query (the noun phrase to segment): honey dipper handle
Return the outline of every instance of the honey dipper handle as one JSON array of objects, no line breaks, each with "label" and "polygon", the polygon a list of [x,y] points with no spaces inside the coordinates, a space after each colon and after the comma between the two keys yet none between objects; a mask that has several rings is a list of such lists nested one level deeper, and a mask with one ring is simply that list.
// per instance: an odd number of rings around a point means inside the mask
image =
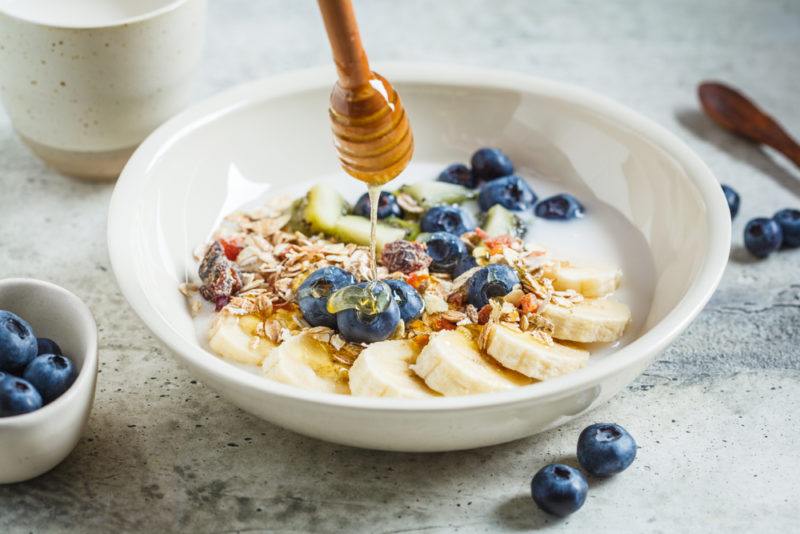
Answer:
[{"label": "honey dipper handle", "polygon": [[371,74],[366,54],[362,45],[356,17],[350,0],[318,0],[318,4],[323,19],[337,69],[339,83],[343,88],[353,90],[361,88],[369,82]]}]

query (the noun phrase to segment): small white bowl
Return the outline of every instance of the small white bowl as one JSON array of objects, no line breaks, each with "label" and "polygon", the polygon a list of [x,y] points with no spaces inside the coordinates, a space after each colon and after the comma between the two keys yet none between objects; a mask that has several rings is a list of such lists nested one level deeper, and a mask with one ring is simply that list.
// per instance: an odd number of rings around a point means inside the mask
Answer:
[{"label": "small white bowl", "polygon": [[75,447],[87,420],[93,403],[98,365],[97,352],[97,331],[94,319],[88,307],[74,294],[52,283],[31,279],[15,278],[0,280],[0,309],[11,311],[29,322],[37,336],[50,338],[57,342],[66,356],[71,358],[79,370],[76,380],[68,390],[55,400],[34,412],[0,419],[0,483],[6,484],[31,479],[48,471],[61,462]]},{"label": "small white bowl", "polygon": [[718,182],[699,158],[676,136],[644,117],[604,97],[568,85],[512,73],[439,65],[375,65],[398,88],[410,117],[415,139],[415,161],[441,164],[469,160],[470,153],[480,146],[499,146],[510,155],[522,174],[562,189],[583,191],[584,197],[613,208],[637,230],[649,248],[655,280],[649,313],[642,314],[639,337],[611,354],[593,357],[585,369],[528,387],[497,393],[425,400],[351,397],[302,390],[272,381],[232,365],[205,350],[178,286],[197,270],[191,252],[205,241],[224,215],[267,191],[337,172],[327,110],[334,73],[333,67],[294,73],[234,88],[191,108],[162,127],[143,143],[122,172],[110,205],[108,234],[110,257],[121,291],[139,316],[194,374],[234,403],[257,416],[301,433],[347,445],[404,451],[443,451],[503,443],[557,426],[609,399],[639,374],[695,317],[715,290],[727,262],[730,242],[730,215]]}]

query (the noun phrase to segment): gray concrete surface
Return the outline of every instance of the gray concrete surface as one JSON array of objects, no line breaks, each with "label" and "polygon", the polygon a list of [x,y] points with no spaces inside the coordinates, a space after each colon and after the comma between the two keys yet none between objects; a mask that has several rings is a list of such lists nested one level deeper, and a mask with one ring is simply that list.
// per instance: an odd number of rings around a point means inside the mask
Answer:
[{"label": "gray concrete surface", "polygon": [[[698,151],[722,181],[733,184],[743,195],[742,211],[736,223],[731,261],[720,288],[702,315],[638,380],[606,406],[557,431],[507,445],[465,452],[429,455],[391,454],[344,448],[298,436],[241,413],[179,367],[126,305],[109,270],[105,241],[105,217],[112,186],[81,184],[46,169],[20,144],[3,114],[0,120],[0,275],[46,278],[74,290],[93,307],[100,329],[101,370],[95,409],[79,446],[61,466],[34,481],[0,488],[0,531],[171,531],[466,532],[548,530],[608,532],[726,532],[737,529],[787,533],[797,530],[800,422],[800,251],[784,252],[764,262],[752,262],[741,250],[741,232],[746,219],[800,203],[800,172],[779,157],[720,132],[696,112],[695,84],[712,77],[743,87],[800,137],[800,4],[797,0],[531,1],[370,1],[357,2],[366,42],[373,59],[427,60],[499,67],[576,83],[614,97],[672,129]],[[197,98],[245,81],[329,60],[313,1],[211,0],[209,38]],[[629,428],[641,444],[638,459],[628,473],[593,486],[583,511],[564,521],[541,515],[529,501],[528,480],[539,466],[571,455],[581,427],[598,420],[614,420]]]}]

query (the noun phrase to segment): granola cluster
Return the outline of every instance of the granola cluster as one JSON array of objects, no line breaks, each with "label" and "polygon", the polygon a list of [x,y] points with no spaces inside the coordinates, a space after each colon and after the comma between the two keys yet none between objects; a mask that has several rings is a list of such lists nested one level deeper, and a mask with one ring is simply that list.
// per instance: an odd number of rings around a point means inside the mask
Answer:
[{"label": "granola cluster", "polygon": [[[320,235],[311,236],[289,229],[291,209],[284,205],[247,212],[237,212],[228,217],[213,242],[198,254],[202,287],[184,283],[181,289],[190,299],[192,311],[199,312],[201,304],[195,300],[196,289],[223,313],[256,318],[255,333],[277,343],[296,333],[305,332],[331,347],[331,352],[340,363],[351,365],[364,345],[346,342],[335,330],[324,327],[312,327],[305,322],[295,303],[295,292],[307,275],[322,267],[336,266],[349,271],[359,280],[367,280],[369,276],[369,247],[337,242]],[[574,290],[556,291],[547,273],[554,265],[544,250],[507,235],[492,237],[478,229],[461,236],[479,266],[452,279],[449,275],[429,272],[430,259],[425,252],[424,244],[406,241],[391,242],[385,246],[378,271],[378,279],[395,278],[405,280],[420,293],[424,302],[424,312],[421,318],[399,326],[393,337],[411,339],[423,345],[431,333],[442,330],[464,329],[472,334],[482,348],[487,325],[499,323],[521,332],[527,332],[548,344],[552,343],[553,324],[540,314],[551,303],[569,308],[584,298]],[[479,268],[492,263],[505,264],[517,271],[521,284],[501,299],[495,299],[479,310],[467,303],[467,282]]]}]

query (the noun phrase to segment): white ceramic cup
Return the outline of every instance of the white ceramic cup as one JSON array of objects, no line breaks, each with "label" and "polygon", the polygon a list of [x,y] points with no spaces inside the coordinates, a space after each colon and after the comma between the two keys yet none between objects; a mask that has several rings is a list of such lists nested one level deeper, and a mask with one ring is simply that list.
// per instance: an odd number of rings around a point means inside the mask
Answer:
[{"label": "white ceramic cup", "polygon": [[206,0],[0,0],[0,95],[17,132],[39,157],[65,174],[97,179],[115,178],[139,143],[158,126],[185,106],[189,102],[192,76],[202,54]]}]

